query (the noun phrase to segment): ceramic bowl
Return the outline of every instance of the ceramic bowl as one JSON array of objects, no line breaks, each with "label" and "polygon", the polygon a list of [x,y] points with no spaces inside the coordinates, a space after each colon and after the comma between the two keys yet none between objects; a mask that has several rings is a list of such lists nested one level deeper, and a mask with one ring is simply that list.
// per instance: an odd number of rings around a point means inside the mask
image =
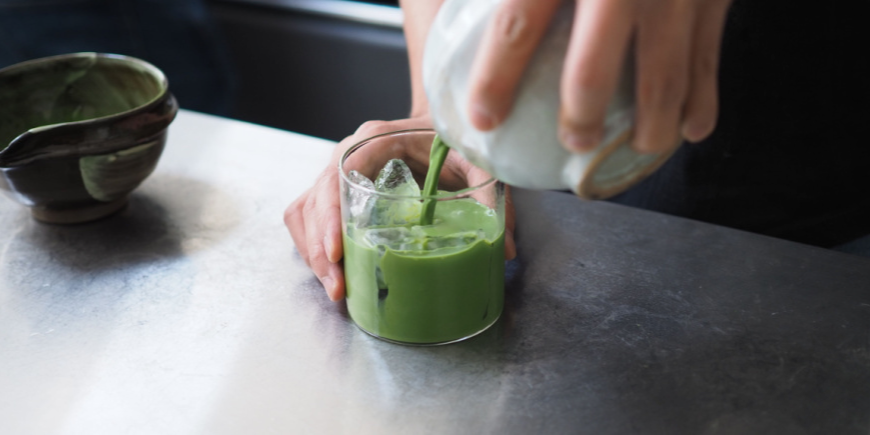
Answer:
[{"label": "ceramic bowl", "polygon": [[27,61],[0,70],[0,188],[29,208],[36,219],[52,223],[77,223],[101,218],[123,208],[130,193],[154,170],[165,145],[168,127],[178,112],[178,103],[169,91],[167,79],[158,68],[142,60],[122,55],[95,53],[75,53]]}]

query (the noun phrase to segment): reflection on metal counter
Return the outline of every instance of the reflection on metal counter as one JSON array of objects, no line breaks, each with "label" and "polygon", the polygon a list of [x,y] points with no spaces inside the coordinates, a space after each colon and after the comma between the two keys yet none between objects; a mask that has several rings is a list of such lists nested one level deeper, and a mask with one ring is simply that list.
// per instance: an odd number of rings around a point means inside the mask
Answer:
[{"label": "reflection on metal counter", "polygon": [[331,155],[331,142],[181,110],[171,129],[169,143],[156,172],[132,195],[129,208],[107,219],[77,226],[52,226],[33,221],[26,210],[0,196],[0,433],[232,434],[237,433],[467,433],[722,434],[743,433],[868,434],[870,399],[870,260],[697,222],[601,202],[582,202],[568,194],[516,190],[518,259],[507,263],[504,316],[492,329],[463,343],[433,348],[397,346],[366,335],[351,323],[343,303],[332,303],[296,252],[280,218],[285,207],[311,184]]}]

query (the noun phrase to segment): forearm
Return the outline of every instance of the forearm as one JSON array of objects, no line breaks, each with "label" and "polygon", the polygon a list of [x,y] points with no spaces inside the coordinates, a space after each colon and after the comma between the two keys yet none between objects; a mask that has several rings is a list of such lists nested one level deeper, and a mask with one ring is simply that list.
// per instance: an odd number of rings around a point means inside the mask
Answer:
[{"label": "forearm", "polygon": [[399,0],[404,14],[404,31],[407,44],[411,79],[412,102],[411,117],[422,116],[428,112],[428,103],[423,86],[422,75],[422,65],[423,53],[428,32],[437,12],[444,0]]}]

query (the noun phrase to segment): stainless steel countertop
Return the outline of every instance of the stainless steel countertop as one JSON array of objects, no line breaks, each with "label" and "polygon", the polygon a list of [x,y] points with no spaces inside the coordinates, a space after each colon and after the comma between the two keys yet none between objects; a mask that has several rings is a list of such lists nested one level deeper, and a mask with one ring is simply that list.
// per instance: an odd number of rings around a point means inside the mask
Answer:
[{"label": "stainless steel countertop", "polygon": [[78,226],[50,226],[33,221],[24,207],[0,197],[0,434],[473,433],[706,434],[867,434],[870,429],[870,260],[612,204],[585,202],[561,193],[517,191],[519,258],[508,264],[505,314],[492,330],[464,343],[434,348],[405,347],[373,339],[353,326],[342,303],[331,303],[295,251],[282,222],[282,210],[314,180],[329,158],[331,142],[182,110],[170,131],[169,143],[158,169],[132,196],[129,208],[109,219]]}]

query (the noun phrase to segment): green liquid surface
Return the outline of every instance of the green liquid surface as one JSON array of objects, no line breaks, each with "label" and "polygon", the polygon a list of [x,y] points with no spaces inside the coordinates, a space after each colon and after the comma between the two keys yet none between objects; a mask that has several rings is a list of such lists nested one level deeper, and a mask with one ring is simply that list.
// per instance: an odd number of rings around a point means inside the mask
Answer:
[{"label": "green liquid surface", "polygon": [[[478,333],[494,323],[500,317],[503,307],[504,271],[504,245],[503,224],[495,211],[471,198],[464,198],[446,201],[424,201],[419,225],[414,224],[358,228],[350,222],[344,229],[344,262],[348,310],[355,323],[364,330],[378,337],[405,343],[429,344],[455,341]],[[431,195],[437,185],[437,177],[447,153],[433,150],[432,159],[423,194]]]}]

